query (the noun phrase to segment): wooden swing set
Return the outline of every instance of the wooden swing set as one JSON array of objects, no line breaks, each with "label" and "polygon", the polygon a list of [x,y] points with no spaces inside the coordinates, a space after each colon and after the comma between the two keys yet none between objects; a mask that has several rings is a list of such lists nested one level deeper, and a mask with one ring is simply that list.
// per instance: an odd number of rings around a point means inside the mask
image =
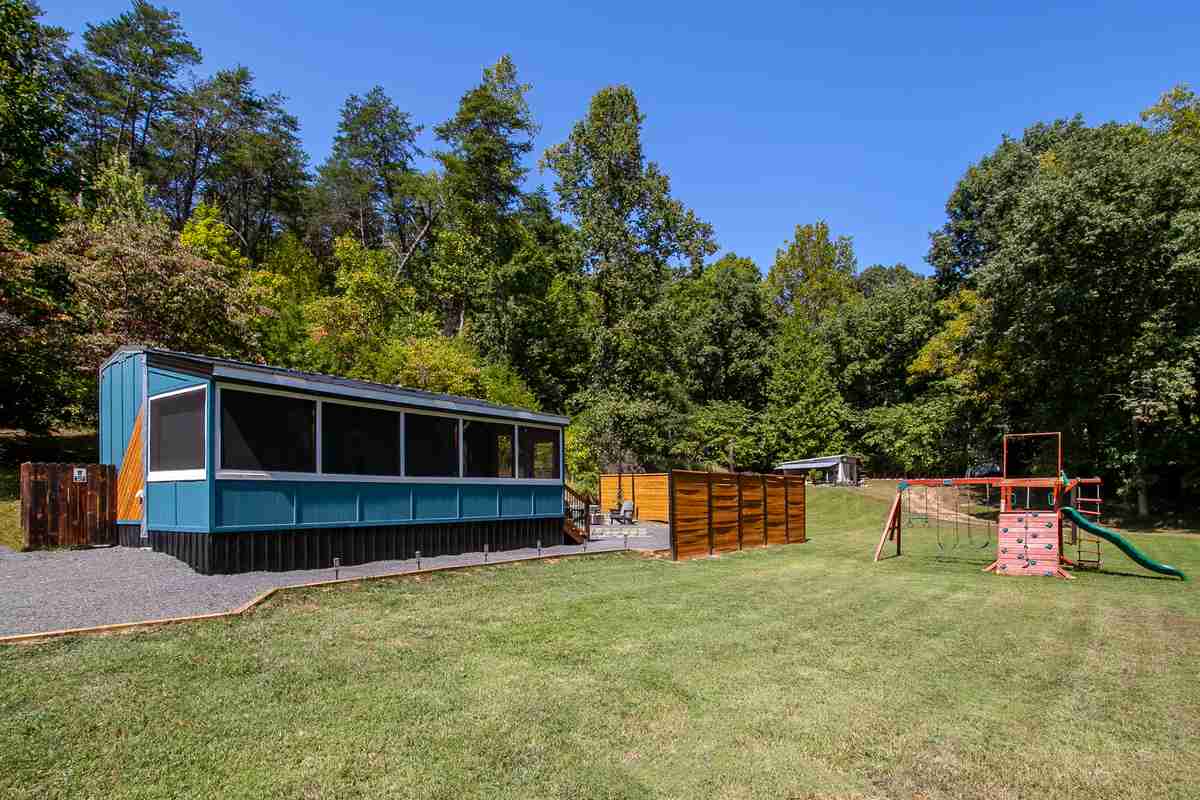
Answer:
[{"label": "wooden swing set", "polygon": [[[992,477],[918,478],[901,480],[888,513],[872,560],[880,561],[887,541],[895,542],[895,557],[902,554],[903,530],[918,521],[935,528],[939,552],[950,552],[964,546],[961,533],[966,532],[966,547],[984,551],[995,541],[998,555],[984,570],[1009,575],[1042,575],[1069,578],[1062,566],[1100,567],[1099,540],[1084,540],[1072,524],[1068,544],[1080,546],[1079,559],[1068,559],[1063,553],[1063,526],[1058,512],[1068,497],[1080,513],[1100,520],[1100,478],[1064,479],[1061,432],[1007,434],[1003,438],[1002,476]],[[1054,475],[1043,474],[1010,476],[1010,440],[1052,439],[1056,452]],[[993,487],[999,506],[995,520],[985,516],[992,507]],[[977,493],[982,489],[983,516],[978,515]],[[1080,487],[1094,487],[1094,494],[1082,495]],[[1084,545],[1094,545],[1094,551],[1084,553]],[[953,502],[946,503],[945,494],[952,494]]]}]

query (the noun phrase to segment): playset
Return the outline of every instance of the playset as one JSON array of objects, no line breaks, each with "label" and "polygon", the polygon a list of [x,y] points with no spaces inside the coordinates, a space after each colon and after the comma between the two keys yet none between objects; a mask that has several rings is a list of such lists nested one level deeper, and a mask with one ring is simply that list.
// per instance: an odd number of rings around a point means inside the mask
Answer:
[{"label": "playset", "polygon": [[[935,528],[939,550],[946,552],[964,547],[980,549],[996,546],[996,558],[984,570],[995,574],[1071,578],[1064,568],[1097,569],[1101,566],[1101,542],[1108,542],[1146,570],[1187,580],[1182,570],[1153,560],[1114,530],[1100,526],[1102,481],[1098,478],[1068,478],[1064,470],[1061,432],[1004,435],[1001,476],[980,477],[907,479],[900,482],[873,558],[878,562],[888,541],[895,543],[897,557],[901,554],[903,529],[917,521]],[[1031,443],[1042,446],[1042,457],[1025,466],[1012,456],[1015,448]],[[994,520],[989,518],[993,489],[997,492],[999,508]],[[1067,556],[1064,545],[1075,547],[1075,557]]]}]

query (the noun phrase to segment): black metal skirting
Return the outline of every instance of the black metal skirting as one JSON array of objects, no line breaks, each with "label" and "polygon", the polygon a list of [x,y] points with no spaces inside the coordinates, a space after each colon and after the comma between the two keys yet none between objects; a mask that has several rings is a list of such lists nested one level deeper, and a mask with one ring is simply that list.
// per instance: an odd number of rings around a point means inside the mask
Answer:
[{"label": "black metal skirting", "polygon": [[122,524],[118,523],[116,526],[117,530],[117,542],[119,546],[141,548],[139,547],[148,546],[149,542],[141,538],[141,527],[140,523],[130,524]]},{"label": "black metal skirting", "polygon": [[555,518],[363,527],[341,527],[241,532],[202,533],[149,531],[149,542],[154,551],[172,555],[202,574],[228,574],[255,571],[279,571],[332,568],[335,556],[343,567],[376,561],[412,559],[419,550],[423,557],[482,552],[485,544],[491,552],[536,547],[539,541],[546,547],[564,544],[563,518]]}]

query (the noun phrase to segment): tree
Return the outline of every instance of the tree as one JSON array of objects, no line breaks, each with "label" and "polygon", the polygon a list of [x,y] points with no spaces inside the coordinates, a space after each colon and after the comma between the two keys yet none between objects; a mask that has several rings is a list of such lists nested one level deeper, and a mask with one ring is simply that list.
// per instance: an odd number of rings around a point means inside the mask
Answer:
[{"label": "tree", "polygon": [[702,270],[698,275],[685,277],[671,287],[668,300],[672,310],[672,326],[680,332],[675,341],[678,348],[677,358],[685,373],[690,399],[702,403],[736,401],[756,409],[763,405],[763,387],[767,373],[768,342],[773,332],[774,326],[762,289],[761,273],[752,261],[729,254]]},{"label": "tree", "polygon": [[[88,394],[95,393],[94,376],[102,360],[122,345],[135,344],[213,355],[244,358],[256,351],[250,320],[253,311],[233,270],[200,257],[181,245],[161,214],[151,209],[147,197],[135,195],[141,185],[121,159],[106,168],[100,179],[96,210],[90,218],[74,221],[64,227],[61,236],[39,250],[29,262],[44,285],[65,282],[72,327],[78,332],[68,349],[71,359],[87,376]],[[94,402],[83,404],[86,414],[94,413]]]},{"label": "tree", "polygon": [[[414,181],[420,177],[413,163],[424,152],[415,144],[423,126],[414,125],[409,114],[399,109],[380,86],[375,86],[365,96],[351,95],[344,102],[332,154],[321,170],[321,184],[325,193],[325,213],[332,223],[334,235],[344,235],[353,231],[364,245],[379,247],[391,240],[400,254],[406,254],[427,223],[425,207],[413,196]],[[342,222],[333,221],[338,214],[342,216]]]},{"label": "tree", "polygon": [[396,281],[386,251],[368,249],[350,236],[337,240],[335,248],[336,271],[334,294],[316,298],[305,306],[304,313],[309,335],[302,360],[306,367],[315,371],[389,382],[399,382],[393,367],[394,352],[387,350],[398,342],[431,334],[434,321],[429,315],[417,311],[415,290]]},{"label": "tree", "polygon": [[91,376],[77,368],[75,346],[76,330],[68,313],[69,285],[62,273],[45,274],[19,240],[10,221],[0,218],[0,427],[22,429],[40,432],[81,415]]},{"label": "tree", "polygon": [[286,230],[299,228],[308,189],[307,156],[300,142],[298,120],[284,109],[282,95],[272,95],[264,98],[250,128],[242,130],[214,168],[204,195],[222,208],[225,220],[236,234],[243,253],[254,262],[259,262],[276,237]]},{"label": "tree", "polygon": [[931,336],[937,331],[941,318],[935,305],[935,287],[933,283],[899,266],[892,268],[874,266],[863,272],[858,282],[864,294],[859,300],[842,304],[819,326],[818,335],[829,349],[833,364],[832,371],[843,397],[851,407],[862,410],[875,406],[892,405],[913,400],[918,382],[909,380],[908,368]]},{"label": "tree", "polygon": [[784,323],[773,343],[771,358],[771,373],[766,387],[767,405],[761,416],[758,434],[767,461],[795,459],[842,452],[845,447],[850,414],[830,373],[829,353],[809,328],[806,320],[794,316]]},{"label": "tree", "polygon": [[234,232],[222,219],[220,208],[214,204],[200,203],[183,227],[179,238],[181,244],[200,257],[229,268],[245,268],[250,266],[250,260],[241,254],[233,240]]},{"label": "tree", "polygon": [[977,311],[966,322],[965,335],[935,338],[922,361],[951,366],[996,400],[1010,429],[1062,429],[1081,469],[1099,469],[1118,479],[1146,512],[1156,472],[1195,463],[1197,359],[1200,301],[1195,291],[1200,265],[1200,145],[1188,135],[1191,104],[1185,94],[1171,93],[1147,114],[1148,127],[1112,123],[1089,129],[1079,121],[1031,128],[1020,141],[1008,140],[964,177],[951,199],[952,217],[930,251],[946,285],[968,283],[978,288]]},{"label": "tree", "polygon": [[1040,156],[1057,146],[1083,134],[1086,128],[1080,116],[1071,119],[1037,124],[1028,128],[1019,140],[1004,136],[995,151],[969,167],[952,192],[946,204],[947,222],[931,236],[931,244],[927,260],[934,268],[941,295],[945,295],[963,287],[974,288],[976,272],[989,261],[998,249],[1012,210],[1036,172]]},{"label": "tree", "polygon": [[148,143],[153,126],[167,110],[176,88],[174,82],[182,68],[200,63],[200,53],[189,40],[180,23],[178,14],[142,0],[133,0],[131,9],[104,23],[86,26],[83,36],[87,55],[79,75],[83,90],[78,111],[89,123],[82,126],[84,158],[90,172],[114,154],[124,154],[136,167],[148,164]]},{"label": "tree", "polygon": [[721,468],[733,471],[740,469],[770,470],[774,465],[763,460],[765,455],[758,437],[758,418],[754,411],[737,401],[715,401],[695,407],[688,417],[686,427],[673,446],[673,454],[684,463],[706,469]]},{"label": "tree", "polygon": [[448,218],[438,236],[430,266],[432,295],[443,305],[444,320],[443,331],[448,336],[460,331],[473,310],[506,302],[503,283],[497,279],[496,270],[510,259],[521,241],[514,217],[522,197],[521,183],[527,171],[522,161],[532,150],[537,128],[526,98],[531,86],[519,82],[515,65],[507,54],[491,67],[484,69],[482,82],[462,96],[454,117],[434,128],[438,139],[450,147],[436,155],[443,168]]},{"label": "tree", "polygon": [[61,63],[66,32],[59,28],[45,26],[36,21],[42,12],[37,6],[25,0],[0,0],[0,216],[11,220],[17,234],[32,242],[46,241],[63,217],[61,194],[74,184],[62,151],[68,135],[64,99],[61,94]]},{"label": "tree", "polygon": [[294,234],[284,233],[274,244],[261,265],[244,273],[243,280],[247,295],[257,310],[250,322],[260,346],[257,352],[266,363],[295,367],[302,366],[309,332],[304,310],[319,298],[321,291],[321,269],[315,257]]},{"label": "tree", "polygon": [[560,210],[575,220],[586,269],[593,275],[599,325],[592,372],[608,384],[619,380],[628,390],[637,391],[647,383],[640,367],[622,356],[633,346],[626,336],[642,325],[623,326],[631,316],[643,315],[661,299],[672,270],[685,265],[699,272],[705,257],[716,251],[711,228],[671,195],[669,179],[654,162],[647,162],[642,151],[641,130],[644,120],[632,91],[624,85],[603,89],[593,97],[586,117],[575,125],[566,141],[547,150],[542,163],[557,175],[554,187]]},{"label": "tree", "polygon": [[856,296],[854,278],[856,263],[851,239],[843,235],[831,241],[829,227],[823,220],[813,224],[797,225],[793,240],[778,252],[766,280],[768,294],[773,305],[779,313],[788,316],[794,315],[815,323],[840,304],[852,301]]},{"label": "tree", "polygon": [[190,87],[175,94],[170,105],[170,114],[156,125],[152,135],[155,153],[151,164],[159,201],[176,227],[180,227],[191,215],[197,199],[209,192],[223,161],[241,145],[244,139],[258,128],[272,107],[280,104],[277,97],[262,98],[254,89],[252,73],[244,66],[220,71],[210,78],[193,82]]}]

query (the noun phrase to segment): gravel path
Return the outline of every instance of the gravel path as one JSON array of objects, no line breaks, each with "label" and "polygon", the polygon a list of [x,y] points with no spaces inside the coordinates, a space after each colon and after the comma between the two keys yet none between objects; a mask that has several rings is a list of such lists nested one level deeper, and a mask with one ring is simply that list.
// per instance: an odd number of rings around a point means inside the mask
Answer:
[{"label": "gravel path", "polygon": [[[82,550],[17,553],[0,546],[0,636],[159,619],[233,610],[271,588],[334,579],[333,569],[203,576],[174,557],[144,549],[114,547]],[[666,525],[644,525],[594,529],[593,541],[587,545],[588,552],[622,550],[625,545],[624,533],[629,533],[629,549],[651,550],[669,547]],[[392,560],[340,568],[339,578],[417,571],[416,560]],[[483,564],[483,553],[421,558],[421,568]],[[531,559],[539,556],[535,548],[489,553],[488,563]],[[573,545],[543,548],[543,556],[581,553],[585,547]]]}]

